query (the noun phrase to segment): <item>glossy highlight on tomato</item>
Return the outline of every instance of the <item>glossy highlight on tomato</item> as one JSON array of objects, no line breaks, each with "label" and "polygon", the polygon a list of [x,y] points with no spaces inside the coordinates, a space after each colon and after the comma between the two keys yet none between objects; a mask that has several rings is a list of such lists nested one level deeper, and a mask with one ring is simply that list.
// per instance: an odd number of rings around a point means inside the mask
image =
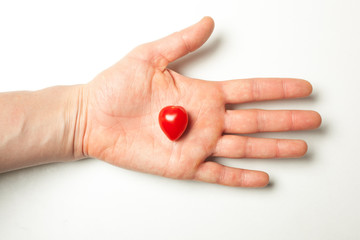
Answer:
[{"label": "glossy highlight on tomato", "polygon": [[159,116],[159,123],[162,130],[165,134],[171,141],[175,141],[180,138],[186,129],[188,122],[188,116],[185,109],[183,107],[179,106],[167,106],[160,111]]}]

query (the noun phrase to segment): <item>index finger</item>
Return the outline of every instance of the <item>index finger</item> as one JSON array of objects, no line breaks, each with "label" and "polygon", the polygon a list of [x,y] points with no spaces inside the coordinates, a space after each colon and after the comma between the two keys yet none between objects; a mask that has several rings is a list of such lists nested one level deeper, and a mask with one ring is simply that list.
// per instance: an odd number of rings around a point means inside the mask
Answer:
[{"label": "index finger", "polygon": [[219,82],[223,91],[225,102],[230,104],[234,104],[255,101],[274,100],[281,99],[296,98],[305,97],[311,94],[312,90],[312,85],[307,81],[302,79],[288,78],[253,78],[251,79],[231,80],[227,81]]}]

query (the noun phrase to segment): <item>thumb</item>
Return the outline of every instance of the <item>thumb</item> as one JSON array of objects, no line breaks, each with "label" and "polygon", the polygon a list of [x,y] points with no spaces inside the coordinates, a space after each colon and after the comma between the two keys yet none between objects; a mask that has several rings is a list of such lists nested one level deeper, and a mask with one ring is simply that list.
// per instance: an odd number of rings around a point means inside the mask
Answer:
[{"label": "thumb", "polygon": [[169,63],[197,49],[205,43],[210,36],[214,28],[214,20],[210,17],[204,17],[202,20],[195,24],[178,32],[172,34],[159,40],[141,45],[133,50],[130,54],[136,57],[150,62],[153,66],[165,69]]}]

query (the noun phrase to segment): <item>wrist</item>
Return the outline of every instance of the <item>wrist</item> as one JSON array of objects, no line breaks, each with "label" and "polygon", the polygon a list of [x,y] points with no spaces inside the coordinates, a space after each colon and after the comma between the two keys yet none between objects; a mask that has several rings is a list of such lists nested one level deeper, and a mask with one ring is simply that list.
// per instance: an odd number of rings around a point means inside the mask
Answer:
[{"label": "wrist", "polygon": [[84,148],[85,144],[84,144],[88,122],[87,123],[88,101],[88,92],[87,85],[74,85],[69,93],[69,97],[66,106],[66,110],[65,112],[68,117],[67,125],[68,132],[64,135],[65,142],[67,142],[71,145],[68,147],[72,149],[71,158],[74,160],[82,159],[88,156],[86,149]]},{"label": "wrist", "polygon": [[86,127],[85,121],[86,117],[86,98],[84,93],[85,85],[77,85],[75,86],[59,86],[31,92],[29,91],[4,93],[0,94],[0,101],[2,108],[0,115],[0,172],[12,170],[25,167],[54,162],[76,160],[86,156],[83,151],[82,144]]}]

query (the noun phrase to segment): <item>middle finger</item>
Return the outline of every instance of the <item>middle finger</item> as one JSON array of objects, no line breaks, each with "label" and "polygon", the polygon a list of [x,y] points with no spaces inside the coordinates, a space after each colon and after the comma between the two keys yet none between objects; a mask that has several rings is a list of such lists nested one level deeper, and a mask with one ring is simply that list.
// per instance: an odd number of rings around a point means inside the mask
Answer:
[{"label": "middle finger", "polygon": [[238,133],[242,134],[262,132],[290,131],[303,130],[313,129],[319,127],[321,123],[321,117],[318,113],[314,111],[294,110],[269,110],[249,109],[247,110],[226,110],[225,115],[224,133]]}]

